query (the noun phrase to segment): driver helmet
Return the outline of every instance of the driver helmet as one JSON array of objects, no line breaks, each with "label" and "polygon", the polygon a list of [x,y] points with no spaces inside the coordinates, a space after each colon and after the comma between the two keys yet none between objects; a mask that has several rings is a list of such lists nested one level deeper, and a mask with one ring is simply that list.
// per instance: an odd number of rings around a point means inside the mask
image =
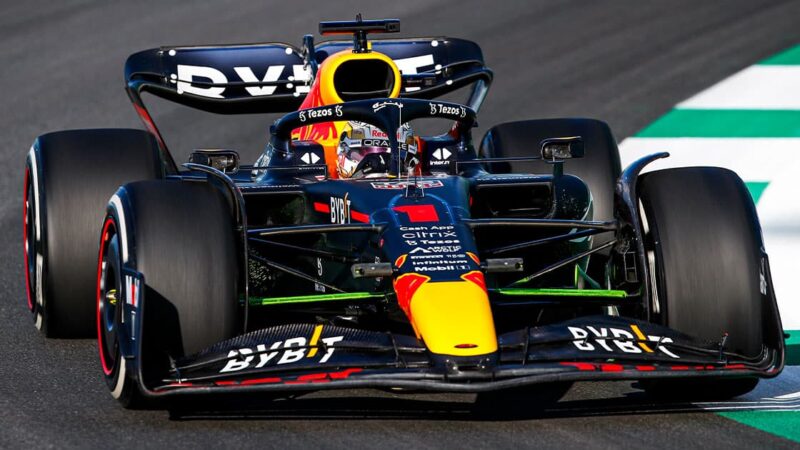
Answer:
[{"label": "driver helmet", "polygon": [[[337,149],[337,170],[339,178],[345,179],[354,178],[368,178],[385,176],[398,172],[393,166],[390,143],[387,134],[379,128],[363,122],[349,121],[343,131]],[[418,165],[416,140],[409,125],[405,124],[398,129],[397,137],[405,168],[413,169]]]}]

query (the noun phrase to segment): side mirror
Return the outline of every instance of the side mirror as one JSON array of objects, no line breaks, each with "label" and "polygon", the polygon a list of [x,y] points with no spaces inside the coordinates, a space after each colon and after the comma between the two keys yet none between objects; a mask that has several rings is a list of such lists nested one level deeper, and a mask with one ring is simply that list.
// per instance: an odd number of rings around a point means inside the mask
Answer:
[{"label": "side mirror", "polygon": [[584,146],[582,137],[578,136],[567,137],[549,138],[541,141],[541,152],[542,160],[546,162],[553,163],[561,162],[566,159],[579,158],[584,157]]},{"label": "side mirror", "polygon": [[239,156],[237,152],[232,150],[218,149],[195,149],[190,155],[189,162],[192,163],[208,166],[221,171],[227,174],[234,174],[238,172],[239,164]]}]

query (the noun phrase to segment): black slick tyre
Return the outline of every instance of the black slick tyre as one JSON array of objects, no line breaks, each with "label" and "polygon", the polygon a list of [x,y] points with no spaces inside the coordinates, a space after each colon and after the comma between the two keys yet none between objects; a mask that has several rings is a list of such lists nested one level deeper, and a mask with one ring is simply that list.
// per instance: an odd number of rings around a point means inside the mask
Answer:
[{"label": "black slick tyre", "polygon": [[162,178],[164,173],[160,153],[154,138],[144,131],[121,129],[98,129],[55,132],[37,137],[26,159],[24,194],[24,238],[27,306],[37,327],[48,337],[91,337],[95,327],[95,290],[98,247],[97,234],[102,224],[108,200],[120,185],[131,181]]},{"label": "black slick tyre", "polygon": [[[764,349],[764,318],[768,300],[762,283],[765,277],[760,226],[752,199],[741,179],[733,171],[712,167],[692,167],[656,171],[642,175],[638,183],[641,205],[644,214],[646,247],[656,286],[653,313],[661,324],[707,342],[720,342],[725,334],[725,350],[742,358],[758,358]],[[711,377],[699,379],[643,381],[641,386],[654,397],[722,399],[741,395],[754,389],[759,379]]]},{"label": "black slick tyre", "polygon": [[[195,353],[220,341],[233,337],[241,331],[241,308],[238,301],[239,265],[238,239],[228,200],[216,187],[204,182],[157,180],[131,183],[120,188],[109,205],[109,219],[117,223],[124,222],[125,234],[119,236],[120,246],[130,252],[120,260],[123,266],[142,275],[145,285],[142,289],[143,300],[140,306],[144,312],[138,338],[141,348],[139,363],[146,386],[167,376],[170,361]],[[99,346],[111,347],[102,332],[98,332]],[[112,367],[103,365],[104,372],[114,372]],[[103,295],[99,295],[99,302],[105,301]]]}]

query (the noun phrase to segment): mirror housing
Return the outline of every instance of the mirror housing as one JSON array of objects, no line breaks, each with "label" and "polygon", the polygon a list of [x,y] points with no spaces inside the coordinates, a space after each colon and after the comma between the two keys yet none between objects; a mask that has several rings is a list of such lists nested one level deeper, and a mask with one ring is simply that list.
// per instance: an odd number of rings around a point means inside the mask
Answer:
[{"label": "mirror housing", "polygon": [[227,174],[234,174],[238,172],[239,166],[239,156],[237,152],[233,150],[219,149],[195,149],[190,155],[188,162],[212,167]]},{"label": "mirror housing", "polygon": [[550,163],[554,163],[561,162],[566,159],[581,158],[584,156],[584,144],[581,136],[573,136],[569,137],[565,137],[549,138],[541,141],[541,156],[543,161]]}]

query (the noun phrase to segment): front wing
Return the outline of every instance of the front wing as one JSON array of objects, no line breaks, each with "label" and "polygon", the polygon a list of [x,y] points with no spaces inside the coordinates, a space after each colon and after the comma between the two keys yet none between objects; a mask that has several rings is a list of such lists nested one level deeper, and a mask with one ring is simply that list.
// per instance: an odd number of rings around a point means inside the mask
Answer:
[{"label": "front wing", "polygon": [[748,358],[728,352],[718,343],[699,341],[669,328],[631,319],[607,316],[587,316],[556,324],[520,330],[498,336],[499,351],[495,354],[472,357],[454,357],[430,353],[415,337],[327,325],[299,324],[277,326],[249,333],[217,344],[197,354],[174,362],[170,375],[157,386],[145,390],[151,395],[158,396],[192,393],[212,393],[236,391],[299,391],[353,388],[390,388],[444,392],[481,392],[556,381],[624,380],[649,378],[743,376],[773,377],[783,368],[783,348],[765,348],[757,358]]}]

